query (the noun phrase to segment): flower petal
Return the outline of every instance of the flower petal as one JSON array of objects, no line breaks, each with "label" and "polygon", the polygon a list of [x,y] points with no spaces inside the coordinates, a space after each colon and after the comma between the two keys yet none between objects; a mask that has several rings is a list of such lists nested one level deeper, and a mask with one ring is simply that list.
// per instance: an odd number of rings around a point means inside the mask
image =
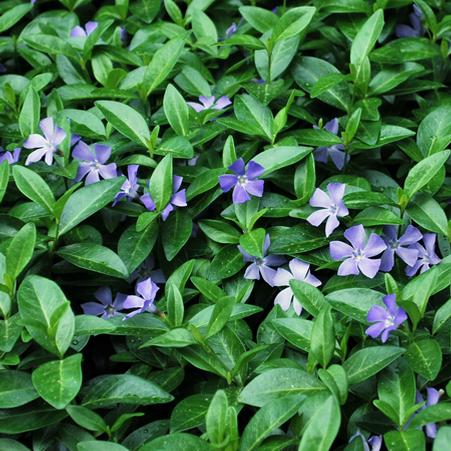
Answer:
[{"label": "flower petal", "polygon": [[333,203],[329,195],[319,188],[316,188],[314,192],[309,201],[310,206],[315,207],[324,208],[326,208],[330,207]]},{"label": "flower petal", "polygon": [[261,197],[263,196],[264,188],[264,181],[262,180],[249,180],[245,185],[244,189],[249,193],[257,197]]},{"label": "flower petal", "polygon": [[357,275],[359,274],[359,270],[356,263],[355,259],[351,258],[348,258],[342,262],[338,269],[337,274],[339,276]]},{"label": "flower petal", "polygon": [[79,141],[72,151],[72,157],[80,161],[84,161],[93,162],[95,158],[93,153],[88,145],[82,141]]},{"label": "flower petal", "polygon": [[23,144],[23,145],[26,149],[30,149],[45,148],[49,145],[48,141],[42,136],[37,134],[32,134],[28,136],[28,137]]},{"label": "flower petal", "polygon": [[227,175],[223,175],[219,176],[219,185],[223,192],[227,192],[231,190],[237,183],[237,177],[236,175],[226,174]]},{"label": "flower petal", "polygon": [[280,305],[283,311],[287,311],[289,308],[291,304],[293,297],[293,293],[290,287],[287,287],[277,294],[277,295],[274,300],[274,305]]},{"label": "flower petal", "polygon": [[312,225],[316,227],[317,227],[327,218],[331,215],[331,212],[327,209],[321,209],[314,212],[308,216],[306,220]]},{"label": "flower petal", "polygon": [[366,237],[364,226],[360,224],[347,229],[344,233],[345,238],[351,243],[354,249],[363,249],[365,245]]},{"label": "flower petal", "polygon": [[349,245],[346,243],[338,241],[332,241],[331,243],[330,241],[329,249],[330,255],[333,260],[341,260],[352,256],[353,254],[353,248]]},{"label": "flower petal", "polygon": [[365,257],[358,261],[357,265],[359,269],[366,277],[370,278],[374,278],[378,271],[379,271],[381,259],[370,259]]},{"label": "flower petal", "polygon": [[104,145],[100,144],[94,144],[94,146],[93,146],[96,158],[99,163],[103,164],[110,158],[111,154],[111,147],[109,146]]},{"label": "flower petal", "polygon": [[257,163],[251,160],[248,164],[246,174],[248,178],[252,180],[261,176],[262,176],[265,170],[264,167]]},{"label": "flower petal", "polygon": [[239,184],[236,184],[233,190],[232,196],[232,200],[234,204],[235,203],[239,204],[244,203],[250,200],[250,197],[243,186]]},{"label": "flower petal", "polygon": [[245,175],[245,163],[243,159],[244,158],[239,158],[232,164],[227,168],[239,175]]}]

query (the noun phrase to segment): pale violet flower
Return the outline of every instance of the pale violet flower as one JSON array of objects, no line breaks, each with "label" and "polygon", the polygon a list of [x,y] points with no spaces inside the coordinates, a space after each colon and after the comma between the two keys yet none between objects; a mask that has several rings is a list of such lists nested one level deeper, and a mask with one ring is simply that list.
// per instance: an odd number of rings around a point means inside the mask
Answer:
[{"label": "pale violet flower", "polygon": [[116,195],[113,202],[114,207],[120,200],[125,199],[130,201],[137,197],[138,195],[139,186],[138,182],[137,173],[140,165],[129,165],[127,169],[127,173],[128,177],[122,185],[120,191]]},{"label": "pale violet flower", "polygon": [[283,290],[278,293],[274,301],[274,304],[278,304],[284,311],[288,310],[292,303],[294,310],[297,315],[300,315],[302,311],[302,306],[298,300],[294,296],[294,294],[289,284],[290,280],[299,280],[316,287],[321,285],[321,281],[310,272],[310,265],[298,259],[294,258],[288,264],[290,271],[283,268],[278,268],[273,280],[274,286],[286,286]]},{"label": "pale violet flower", "polygon": [[0,165],[3,161],[7,161],[10,165],[18,162],[20,157],[21,152],[21,148],[15,148],[13,152],[9,151],[5,151],[0,146]]},{"label": "pale violet flower", "polygon": [[118,315],[120,310],[123,308],[123,303],[126,297],[127,296],[118,292],[113,300],[111,289],[108,287],[101,287],[95,292],[94,296],[99,302],[88,302],[81,305],[82,309],[85,314],[90,315],[99,316],[105,319]]},{"label": "pale violet flower", "polygon": [[154,313],[157,310],[154,304],[155,297],[159,289],[159,287],[154,283],[150,277],[137,283],[135,289],[135,295],[128,295],[123,302],[123,309],[132,310],[124,319],[129,318],[141,313],[148,312]]},{"label": "pale violet flower", "polygon": [[436,234],[432,233],[427,233],[423,235],[423,245],[416,243],[409,248],[419,251],[418,252],[418,258],[416,262],[411,266],[406,266],[406,274],[410,277],[414,276],[419,270],[421,274],[429,269],[433,265],[438,264],[441,260],[435,252]]},{"label": "pale violet flower", "polygon": [[208,109],[221,110],[228,106],[232,103],[227,96],[223,96],[216,100],[215,96],[199,96],[199,103],[193,102],[187,102],[188,105],[194,109],[198,113]]},{"label": "pale violet flower", "polygon": [[[334,164],[339,170],[343,169],[345,165],[349,160],[349,155],[346,155],[344,145],[340,144],[336,144],[329,146],[324,146],[316,148],[314,152],[314,156],[315,160],[320,162],[326,164],[330,158]],[[325,124],[324,129],[329,132],[335,135],[338,135],[339,127],[339,123],[337,118],[335,118]],[[318,126],[312,127],[318,129]]]},{"label": "pale violet flower", "polygon": [[87,37],[98,27],[98,23],[94,21],[90,21],[86,23],[84,27],[79,26],[75,26],[71,31],[70,36],[73,37]]}]

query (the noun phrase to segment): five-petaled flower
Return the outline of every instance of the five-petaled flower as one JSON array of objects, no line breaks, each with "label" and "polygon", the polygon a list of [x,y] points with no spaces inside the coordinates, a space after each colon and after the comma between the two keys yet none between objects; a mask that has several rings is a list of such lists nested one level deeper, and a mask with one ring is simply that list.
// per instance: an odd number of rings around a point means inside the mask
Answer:
[{"label": "five-petaled flower", "polygon": [[423,14],[419,7],[414,4],[413,7],[413,12],[409,14],[409,19],[411,26],[403,24],[397,25],[395,30],[396,36],[401,38],[404,37],[421,37],[424,33],[424,29],[422,25]]},{"label": "five-petaled flower", "polygon": [[5,151],[0,146],[0,163],[4,162],[2,161],[7,161],[10,165],[18,162],[20,157],[21,149],[22,148],[15,148],[13,152],[9,151]]},{"label": "five-petaled flower", "polygon": [[237,204],[244,203],[251,199],[251,195],[258,197],[263,197],[264,181],[257,178],[264,174],[265,169],[259,164],[251,160],[248,164],[246,169],[244,160],[240,158],[227,168],[236,174],[227,174],[219,176],[219,183],[223,192],[229,192],[233,187],[232,201]]},{"label": "five-petaled flower", "polygon": [[372,278],[376,275],[380,267],[381,259],[372,259],[369,257],[374,257],[382,253],[387,247],[382,238],[372,232],[368,240],[363,225],[357,225],[347,229],[344,233],[344,237],[350,242],[352,246],[346,243],[338,241],[332,241],[330,244],[330,255],[333,260],[341,260],[345,259],[338,268],[338,276],[357,275],[361,272],[367,277]]},{"label": "five-petaled flower", "polygon": [[75,26],[71,31],[70,36],[73,37],[86,37],[90,35],[97,27],[98,23],[94,21],[90,21],[85,24],[84,28],[80,26]]},{"label": "five-petaled flower", "polygon": [[309,204],[313,207],[321,208],[321,209],[311,214],[306,220],[311,224],[317,227],[327,218],[325,230],[326,236],[327,238],[339,225],[338,217],[348,216],[349,212],[343,201],[344,194],[346,185],[341,183],[329,183],[327,186],[327,193],[319,188],[317,188],[310,199]]},{"label": "five-petaled flower", "polygon": [[[187,207],[186,196],[186,189],[179,190],[183,180],[183,177],[177,176],[173,176],[173,193],[171,198],[169,202],[163,210],[162,209],[161,216],[165,222],[170,213],[177,207]],[[140,198],[141,201],[149,211],[156,211],[156,206],[150,194],[148,192],[143,195]]]},{"label": "five-petaled flower", "polygon": [[194,102],[187,102],[187,104],[193,108],[198,113],[208,109],[220,110],[224,109],[232,103],[227,96],[223,96],[216,100],[215,96],[200,96],[199,99],[200,103]]},{"label": "five-petaled flower", "polygon": [[139,188],[137,173],[140,165],[129,165],[127,169],[128,176],[122,185],[119,192],[116,195],[113,202],[114,207],[120,200],[125,199],[130,201],[137,197]]},{"label": "five-petaled flower", "polygon": [[321,285],[321,281],[310,272],[310,265],[298,259],[294,258],[288,263],[290,271],[283,268],[278,268],[273,280],[274,286],[286,286],[283,290],[278,293],[274,301],[274,304],[278,304],[284,311],[288,310],[292,303],[296,314],[300,315],[302,311],[302,306],[298,300],[294,296],[294,294],[290,286],[290,280],[300,280],[316,287]]},{"label": "five-petaled flower", "polygon": [[111,289],[108,287],[101,287],[95,291],[94,297],[100,302],[88,302],[81,305],[82,309],[85,314],[90,315],[100,316],[106,319],[118,315],[120,310],[123,308],[123,303],[126,297],[126,295],[119,293],[117,293],[114,300],[113,299]]},{"label": "five-petaled flower", "polygon": [[132,311],[125,316],[124,319],[129,318],[143,312],[155,312],[157,309],[154,304],[155,296],[159,289],[159,287],[154,283],[150,277],[138,282],[135,288],[135,295],[128,295],[123,302],[123,309]]},{"label": "five-petaled flower", "polygon": [[[345,149],[343,144],[336,144],[331,146],[324,146],[316,148],[314,152],[314,156],[315,160],[325,164],[328,162],[329,158],[332,160],[337,169],[341,170],[349,160],[349,155],[345,154]],[[324,129],[333,134],[338,136],[339,126],[338,120],[339,119],[335,118],[325,124]],[[315,125],[312,127],[318,129],[318,126]]]},{"label": "five-petaled flower", "polygon": [[427,233],[423,235],[423,242],[424,246],[417,242],[410,248],[418,251],[418,260],[411,266],[406,266],[406,274],[410,277],[414,276],[420,269],[420,274],[428,270],[430,266],[438,263],[442,260],[438,256],[435,251],[436,234],[432,233]]},{"label": "five-petaled flower", "polygon": [[271,267],[277,267],[285,262],[285,258],[277,255],[266,255],[270,246],[270,238],[268,233],[265,237],[263,249],[263,257],[256,257],[249,254],[240,246],[238,246],[239,250],[243,256],[244,261],[252,263],[245,270],[244,278],[254,280],[260,280],[260,276],[271,286],[273,286],[274,277],[277,271]]},{"label": "five-petaled flower", "polygon": [[387,294],[383,299],[386,309],[378,305],[373,305],[368,312],[367,317],[368,322],[374,323],[366,329],[365,333],[374,339],[381,335],[381,340],[384,344],[389,337],[390,333],[398,328],[401,324],[407,320],[407,314],[402,308],[397,305],[396,300],[396,294]]},{"label": "five-petaled flower", "polygon": [[48,117],[40,121],[40,127],[44,135],[43,136],[36,134],[31,134],[24,143],[23,146],[28,149],[36,149],[28,155],[25,164],[26,165],[39,161],[44,157],[44,160],[47,165],[51,165],[53,162],[54,155],[60,145],[67,135],[64,130],[55,125],[52,117]]},{"label": "five-petaled flower", "polygon": [[381,260],[380,270],[386,272],[391,271],[394,266],[394,258],[395,254],[399,257],[409,266],[413,266],[417,261],[419,254],[419,250],[410,246],[421,240],[422,236],[421,232],[416,227],[409,225],[402,236],[398,238],[398,227],[393,225],[384,226],[382,237],[387,245],[387,248],[382,255]]},{"label": "five-petaled flower", "polygon": [[110,179],[117,176],[117,170],[116,163],[105,164],[111,155],[111,148],[108,146],[100,144],[94,144],[93,149],[84,142],[80,140],[74,148],[71,155],[76,159],[80,161],[77,174],[75,181],[80,181],[86,176],[85,184],[88,185],[99,181],[101,176],[104,179]]},{"label": "five-petaled flower", "polygon": [[[426,408],[438,403],[440,398],[443,393],[443,390],[437,390],[431,387],[426,388],[426,396],[426,400],[425,404],[421,407],[417,413]],[[430,438],[435,438],[437,433],[437,427],[435,423],[428,423],[425,425],[426,435]],[[424,398],[418,390],[416,396],[416,403],[424,402]]]}]

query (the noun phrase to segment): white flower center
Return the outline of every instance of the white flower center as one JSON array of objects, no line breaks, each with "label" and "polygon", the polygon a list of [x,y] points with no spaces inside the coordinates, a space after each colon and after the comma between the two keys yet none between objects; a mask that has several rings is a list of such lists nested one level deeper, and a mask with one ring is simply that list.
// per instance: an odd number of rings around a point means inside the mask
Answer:
[{"label": "white flower center", "polygon": [[239,176],[238,177],[238,184],[242,186],[246,185],[246,184],[248,180],[247,176],[245,175],[241,175]]},{"label": "white flower center", "polygon": [[360,249],[358,249],[353,252],[353,256],[356,261],[361,261],[365,256],[362,250]]},{"label": "white flower center", "polygon": [[389,317],[384,320],[384,325],[387,329],[389,327],[394,326],[395,323],[394,322],[395,318],[391,315]]}]

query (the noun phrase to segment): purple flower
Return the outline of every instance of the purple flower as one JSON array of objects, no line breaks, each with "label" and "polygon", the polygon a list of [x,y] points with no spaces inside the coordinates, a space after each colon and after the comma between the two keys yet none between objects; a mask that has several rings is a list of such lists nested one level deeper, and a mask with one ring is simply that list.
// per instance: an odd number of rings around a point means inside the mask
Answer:
[{"label": "purple flower", "polygon": [[333,260],[340,260],[345,259],[341,264],[337,272],[338,276],[356,275],[361,272],[367,277],[372,278],[376,275],[380,268],[381,260],[369,258],[378,255],[384,251],[387,247],[382,238],[372,232],[368,240],[363,225],[357,225],[347,229],[344,233],[344,237],[350,242],[352,246],[340,241],[332,241],[330,244],[330,255]]},{"label": "purple flower", "polygon": [[422,12],[415,3],[413,6],[413,12],[409,14],[409,19],[411,26],[403,24],[397,25],[395,33],[397,37],[401,38],[404,37],[418,37],[424,35],[424,29],[422,25],[423,16]]},{"label": "purple flower", "polygon": [[133,309],[133,311],[127,314],[124,319],[129,318],[143,312],[154,312],[157,310],[154,304],[154,300],[159,288],[152,280],[150,277],[137,283],[135,289],[136,295],[128,295],[125,299],[123,303],[123,309]]},{"label": "purple flower", "polygon": [[233,34],[235,34],[238,28],[236,23],[234,22],[227,28],[225,34],[226,38],[230,38]]},{"label": "purple flower", "polygon": [[262,197],[264,188],[264,180],[257,180],[264,172],[265,169],[260,165],[251,160],[248,164],[246,170],[244,160],[240,158],[227,168],[234,172],[237,175],[228,174],[219,176],[219,183],[223,192],[229,192],[233,187],[233,192],[232,197],[233,203],[244,203],[251,199],[251,195],[258,197]]},{"label": "purple flower", "polygon": [[274,301],[274,304],[278,304],[284,311],[288,310],[292,303],[294,310],[297,315],[300,315],[302,311],[302,306],[294,296],[294,294],[289,284],[291,279],[300,280],[316,287],[321,285],[321,281],[311,274],[309,264],[295,258],[288,263],[290,271],[283,268],[278,268],[273,280],[274,286],[287,286],[282,291],[278,293]]},{"label": "purple flower", "polygon": [[260,78],[259,79],[255,79],[255,78],[251,80],[253,82],[260,85],[265,84],[265,80]]},{"label": "purple flower", "polygon": [[94,296],[100,302],[88,302],[81,305],[82,309],[85,314],[90,315],[100,316],[106,319],[118,315],[119,311],[123,308],[123,303],[126,297],[125,294],[117,293],[113,302],[111,289],[108,287],[101,287],[95,292]]},{"label": "purple flower", "polygon": [[381,335],[381,340],[384,344],[389,336],[390,332],[397,329],[401,324],[407,320],[407,314],[402,308],[397,306],[396,301],[396,294],[389,294],[383,297],[383,301],[387,309],[377,305],[371,307],[367,315],[367,321],[370,322],[375,323],[366,329],[365,333],[374,339]]},{"label": "purple flower", "polygon": [[139,168],[139,165],[129,165],[127,169],[128,177],[121,187],[120,191],[116,195],[113,202],[114,207],[118,202],[124,198],[130,201],[137,197],[137,194],[139,187],[137,176],[137,172]]},{"label": "purple flower", "polygon": [[[169,215],[174,209],[176,207],[183,207],[187,206],[186,197],[186,190],[184,189],[178,191],[183,181],[183,177],[177,176],[173,176],[173,194],[170,201],[161,213],[163,221],[165,221]],[[156,206],[150,194],[151,193],[147,193],[140,197],[141,201],[149,211],[156,211]]]},{"label": "purple flower", "polygon": [[[316,148],[314,152],[314,156],[315,160],[320,162],[326,164],[330,158],[338,169],[341,170],[349,160],[349,155],[346,155],[343,144],[337,144],[327,147],[320,147]],[[339,127],[338,119],[335,118],[325,124],[324,129],[335,135],[338,135]],[[312,127],[317,129],[320,128],[315,125]]]},{"label": "purple flower", "polygon": [[163,273],[161,269],[155,269],[155,262],[153,256],[148,256],[144,261],[130,276],[130,281],[136,280],[141,281],[150,277],[155,284],[162,284],[166,282],[166,278]]},{"label": "purple flower", "polygon": [[85,186],[100,181],[100,176],[104,179],[109,179],[117,177],[116,163],[105,164],[111,154],[111,147],[99,144],[93,144],[94,151],[85,143],[80,140],[73,150],[72,157],[80,161],[77,174],[75,181],[81,181],[85,176]]},{"label": "purple flower", "polygon": [[15,148],[13,152],[13,153],[9,151],[5,151],[0,146],[0,165],[3,161],[7,161],[10,165],[18,162],[20,157],[21,149],[22,148]]},{"label": "purple flower", "polygon": [[387,245],[387,248],[381,258],[380,270],[387,272],[391,270],[394,266],[394,256],[395,254],[403,260],[408,266],[412,266],[416,263],[419,254],[418,250],[411,247],[407,247],[416,243],[422,238],[422,234],[416,227],[409,225],[403,235],[398,240],[398,230],[397,226],[392,225],[388,226],[384,226],[384,232],[382,237]]},{"label": "purple flower", "polygon": [[216,100],[215,96],[200,96],[199,99],[200,103],[192,102],[187,102],[187,104],[193,108],[198,113],[202,111],[210,109],[221,110],[228,106],[232,103],[227,96],[223,96]]},{"label": "purple flower", "polygon": [[73,37],[85,37],[85,38],[91,34],[97,27],[98,23],[94,21],[90,21],[85,24],[84,28],[80,26],[75,26],[71,31],[70,36]]},{"label": "purple flower", "polygon": [[367,441],[365,437],[359,430],[349,439],[349,443],[353,442],[353,441],[357,436],[361,439],[364,451],[380,451],[382,446],[382,436],[378,435],[372,436],[368,438],[368,440]]},{"label": "purple flower", "polygon": [[40,160],[44,157],[45,163],[48,165],[52,165],[54,154],[57,151],[58,147],[66,137],[65,131],[55,125],[52,117],[48,117],[40,121],[40,127],[44,135],[44,136],[36,134],[31,134],[24,143],[23,146],[28,149],[36,149],[28,155],[25,164],[26,166]]},{"label": "purple flower", "polygon": [[[438,403],[440,398],[443,393],[443,390],[437,390],[433,388],[429,387],[430,388],[426,388],[427,396],[425,405],[422,406],[417,413],[423,410],[427,407],[434,405]],[[425,425],[426,435],[430,438],[435,438],[437,431],[437,427],[435,423],[429,423]],[[416,396],[416,403],[424,402],[424,399],[420,392],[417,391]]]},{"label": "purple flower", "polygon": [[327,187],[328,194],[319,188],[316,189],[308,203],[313,207],[317,207],[321,209],[311,214],[307,219],[310,224],[317,227],[327,218],[325,230],[327,238],[339,225],[338,217],[347,216],[349,212],[343,201],[344,194],[346,185],[341,183],[329,183]]},{"label": "purple flower", "polygon": [[418,251],[418,260],[411,266],[406,266],[406,274],[410,277],[414,276],[419,269],[421,274],[422,273],[428,270],[430,266],[439,263],[441,260],[435,252],[436,234],[432,233],[427,233],[423,235],[423,242],[424,246],[419,243],[416,243],[412,246],[409,247]]},{"label": "purple flower", "polygon": [[279,266],[285,262],[285,260],[282,256],[272,255],[266,255],[270,245],[270,238],[268,233],[265,237],[263,249],[263,257],[261,258],[249,255],[241,246],[238,246],[239,250],[243,256],[244,262],[252,262],[245,271],[244,278],[254,280],[260,280],[260,275],[270,286],[274,286],[273,282],[276,271],[272,266]]}]

